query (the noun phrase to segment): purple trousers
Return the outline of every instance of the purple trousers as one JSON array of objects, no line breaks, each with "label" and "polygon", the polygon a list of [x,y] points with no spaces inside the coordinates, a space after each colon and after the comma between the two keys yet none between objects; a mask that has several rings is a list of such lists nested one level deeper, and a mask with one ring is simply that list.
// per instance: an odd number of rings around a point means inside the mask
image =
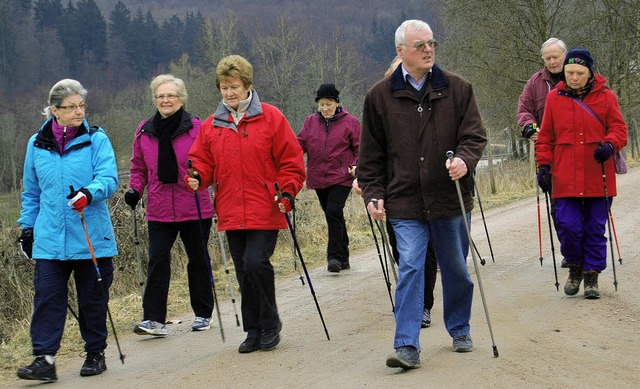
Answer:
[{"label": "purple trousers", "polygon": [[568,264],[582,265],[584,271],[593,270],[600,272],[606,268],[607,252],[607,239],[605,235],[608,209],[613,199],[609,198],[608,208],[603,198],[558,198],[556,212],[557,233],[561,247],[561,252]]}]

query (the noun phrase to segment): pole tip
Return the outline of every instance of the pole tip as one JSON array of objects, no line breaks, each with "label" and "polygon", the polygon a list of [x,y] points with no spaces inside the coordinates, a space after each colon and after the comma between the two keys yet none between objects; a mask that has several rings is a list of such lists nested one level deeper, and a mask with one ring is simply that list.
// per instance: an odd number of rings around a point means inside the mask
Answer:
[{"label": "pole tip", "polygon": [[497,348],[498,347],[494,345],[493,348],[493,352],[494,358],[498,358],[499,357],[499,353]]}]

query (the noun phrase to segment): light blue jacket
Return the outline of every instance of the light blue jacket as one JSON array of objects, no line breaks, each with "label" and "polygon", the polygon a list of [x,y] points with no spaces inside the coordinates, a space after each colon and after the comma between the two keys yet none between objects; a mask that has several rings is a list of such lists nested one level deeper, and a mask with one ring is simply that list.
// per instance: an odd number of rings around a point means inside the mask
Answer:
[{"label": "light blue jacket", "polygon": [[115,236],[106,201],[118,189],[118,180],[116,160],[112,146],[104,130],[97,127],[90,128],[85,119],[76,137],[65,145],[65,150],[60,151],[53,135],[51,118],[43,124],[38,133],[31,137],[28,143],[24,166],[23,181],[22,206],[20,217],[17,221],[23,228],[33,228],[34,234],[33,258],[67,260],[90,259],[91,256],[79,214],[67,204],[71,185],[76,189],[85,188],[92,194],[92,201],[84,210],[83,214],[96,258],[117,256]]}]

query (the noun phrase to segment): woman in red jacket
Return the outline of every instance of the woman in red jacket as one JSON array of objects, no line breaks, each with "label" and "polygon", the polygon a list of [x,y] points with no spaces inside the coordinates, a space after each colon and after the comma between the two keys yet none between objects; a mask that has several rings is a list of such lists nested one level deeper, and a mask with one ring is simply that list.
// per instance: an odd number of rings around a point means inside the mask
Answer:
[{"label": "woman in red jacket", "polygon": [[360,132],[360,122],[340,105],[339,93],[334,84],[322,84],[316,94],[317,112],[309,116],[305,121],[297,139],[307,156],[307,188],[315,190],[325,216],[328,227],[328,240],[327,251],[328,271],[336,273],[350,268],[349,257],[349,241],[343,211],[354,178],[355,166],[357,162]]},{"label": "woman in red jacket", "polygon": [[[214,186],[214,204],[218,218],[218,231],[225,231],[242,296],[241,307],[244,331],[249,334],[237,351],[241,353],[272,349],[279,343],[281,324],[276,306],[274,272],[270,259],[276,244],[279,229],[288,228],[285,216],[280,213],[290,211],[295,197],[300,190],[305,178],[304,161],[302,151],[286,118],[276,107],[261,102],[256,91],[252,89],[253,81],[253,66],[244,58],[238,55],[232,55],[222,59],[216,67],[216,85],[223,97],[214,114],[202,123],[200,131],[188,155],[194,164],[185,181],[192,190]],[[273,183],[278,183],[283,193],[281,204],[276,203],[276,191]]]},{"label": "woman in red jacket", "polygon": [[[564,288],[565,294],[574,295],[578,293],[581,281],[584,277],[584,298],[595,299],[600,297],[597,281],[598,275],[606,266],[606,247],[605,226],[612,197],[617,195],[614,161],[612,157],[615,151],[619,151],[627,144],[627,126],[620,111],[616,95],[605,86],[606,80],[600,75],[593,72],[593,60],[588,50],[574,49],[567,53],[564,63],[565,82],[560,82],[557,88],[548,94],[545,111],[538,140],[535,145],[537,162],[539,167],[538,184],[546,192],[552,182],[552,197],[557,200],[557,230],[562,253],[569,265],[569,276]],[[609,204],[605,203],[605,180]]]}]

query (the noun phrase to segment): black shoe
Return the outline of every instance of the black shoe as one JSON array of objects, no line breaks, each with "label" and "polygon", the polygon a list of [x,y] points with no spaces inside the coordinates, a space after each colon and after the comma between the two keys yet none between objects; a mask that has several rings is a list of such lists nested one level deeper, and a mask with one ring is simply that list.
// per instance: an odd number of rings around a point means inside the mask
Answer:
[{"label": "black shoe", "polygon": [[340,272],[342,266],[341,262],[335,259],[330,259],[328,262],[328,270],[329,272],[338,273]]},{"label": "black shoe", "polygon": [[262,330],[259,343],[261,349],[266,350],[273,349],[279,344],[280,340],[279,334],[282,328],[282,324],[283,323],[279,322],[276,328]]},{"label": "black shoe", "polygon": [[17,376],[22,379],[31,380],[38,380],[48,382],[52,382],[57,381],[57,377],[56,372],[55,363],[51,363],[47,362],[44,356],[38,356],[30,365],[23,367],[19,368],[17,372]]},{"label": "black shoe", "polygon": [[260,337],[253,335],[248,335],[248,337],[241,344],[238,349],[239,354],[240,353],[250,353],[256,351],[260,349]]},{"label": "black shoe", "polygon": [[342,261],[341,266],[341,270],[346,270],[351,269],[350,264],[348,260],[344,261]]},{"label": "black shoe", "polygon": [[107,370],[104,353],[102,352],[88,352],[84,363],[80,371],[80,376],[92,376],[101,374],[103,371]]}]

